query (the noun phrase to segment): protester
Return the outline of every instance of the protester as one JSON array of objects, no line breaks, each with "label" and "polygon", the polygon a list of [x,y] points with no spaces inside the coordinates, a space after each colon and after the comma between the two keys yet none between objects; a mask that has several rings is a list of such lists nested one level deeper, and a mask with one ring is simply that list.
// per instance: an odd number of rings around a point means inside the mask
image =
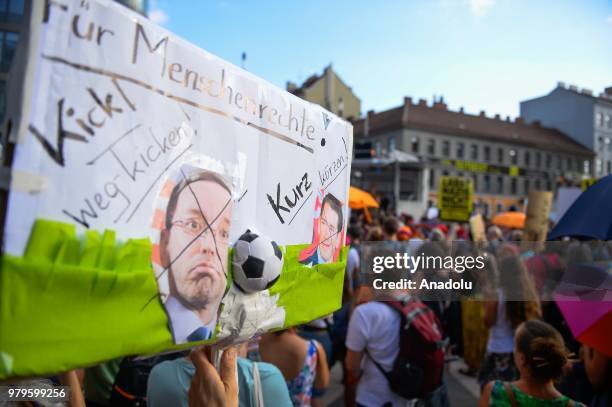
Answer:
[{"label": "protester", "polygon": [[397,233],[399,228],[399,224],[396,218],[392,217],[388,217],[385,221],[383,227],[383,235],[385,241],[397,241]]},{"label": "protester", "polygon": [[288,329],[263,335],[259,344],[261,359],[278,367],[284,376],[289,393],[294,406],[309,406],[314,398],[321,396],[329,383],[329,371],[326,354],[321,344],[314,340],[305,340],[298,335],[295,328]]},{"label": "protester", "polygon": [[[485,355],[489,333],[487,328],[484,323],[484,304],[482,300],[482,295],[480,294],[475,298],[467,298],[462,300],[461,303],[463,334],[463,355],[467,368],[459,371],[468,376],[476,376],[480,369]],[[484,286],[491,278],[495,278],[498,274],[497,263],[494,256],[485,256],[485,268],[487,275],[479,271],[468,271],[467,275],[482,290],[487,291],[488,287]]]},{"label": "protester", "polygon": [[588,346],[584,346],[582,352],[586,373],[594,391],[594,395],[589,405],[591,407],[603,407],[612,406],[612,358],[592,347]]},{"label": "protester", "polygon": [[502,258],[500,268],[499,288],[495,292],[490,294],[491,298],[485,305],[484,323],[490,329],[486,355],[478,379],[482,388],[489,381],[498,379],[507,380],[515,380],[518,374],[513,358],[515,330],[521,323],[541,316],[540,306],[531,280],[521,259],[517,256],[508,255]]},{"label": "protester", "polygon": [[[182,406],[199,406],[208,405],[219,406],[234,405],[259,407],[264,405],[287,406],[292,405],[282,374],[276,367],[268,363],[254,362],[239,356],[236,349],[230,347],[224,351],[221,359],[220,378],[216,373],[214,367],[210,362],[209,348],[201,348],[193,351],[190,356],[162,362],[154,367],[149,376],[147,390],[147,405],[151,407]],[[238,394],[234,395],[232,378],[236,376],[236,370],[238,378],[236,387],[240,390]],[[243,356],[246,352],[246,347],[242,346],[239,351]],[[195,404],[191,402],[192,397],[200,401]],[[256,402],[263,399],[263,403]]]},{"label": "protester", "polygon": [[[208,354],[206,348],[200,348],[193,351],[191,358],[195,372],[192,372],[192,378],[189,384],[188,393],[188,403],[181,403],[181,405],[188,405],[191,407],[237,407],[239,399],[239,387],[237,379],[237,357],[236,350],[231,348],[228,349],[222,354],[219,373],[211,362]],[[177,399],[171,399],[169,405],[177,405]],[[178,395],[182,401],[182,390]],[[148,402],[151,403],[151,397]],[[157,402],[155,398],[152,399]]]},{"label": "protester", "polygon": [[538,320],[533,320],[522,323],[518,328],[516,334],[514,359],[520,378],[512,382],[497,380],[489,382],[484,389],[480,401],[480,406],[519,406],[523,407],[536,406],[576,406],[576,403],[560,393],[555,387],[554,381],[561,377],[568,356],[561,335],[550,325]]},{"label": "protester", "polygon": [[[383,302],[375,301],[370,301],[356,307],[350,319],[346,342],[347,351],[346,364],[349,382],[357,385],[355,400],[348,400],[347,405],[367,406],[400,405],[407,405],[409,400],[392,391],[387,377],[383,372],[390,372],[400,351],[400,323],[402,318],[398,310]],[[381,290],[376,298],[390,300],[399,301],[403,304],[413,301],[416,307],[427,309],[412,293],[402,290]],[[435,378],[436,382],[427,405],[445,406],[447,402],[446,388],[440,378]],[[376,277],[381,277],[386,281],[397,281],[402,278],[401,273],[396,270],[387,269]],[[435,325],[427,328],[442,333],[442,327],[433,313],[429,310],[431,317],[427,320],[435,321]],[[431,374],[435,371],[431,366],[423,366],[424,370]],[[415,351],[423,356],[428,350],[423,348],[422,352]]]},{"label": "protester", "polygon": [[[349,376],[349,381],[357,383],[356,402],[358,406],[382,406],[388,403],[392,405],[405,405],[409,401],[402,398],[392,392],[385,377],[372,361],[373,357],[385,370],[390,371],[394,361],[399,352],[399,330],[400,316],[388,306],[380,302],[372,301],[358,306],[354,310],[349,323],[346,344],[347,349],[346,364]],[[401,298],[403,292],[391,294]]]},{"label": "protester", "polygon": [[86,369],[84,372],[84,387],[87,405],[93,407],[99,407],[108,406],[112,391],[114,381],[119,369],[122,358],[117,358]]}]

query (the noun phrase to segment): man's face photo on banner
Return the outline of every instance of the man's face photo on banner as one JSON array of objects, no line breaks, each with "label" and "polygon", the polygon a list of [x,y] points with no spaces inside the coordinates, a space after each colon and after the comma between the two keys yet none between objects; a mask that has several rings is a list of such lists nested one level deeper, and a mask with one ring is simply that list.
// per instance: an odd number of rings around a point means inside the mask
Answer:
[{"label": "man's face photo on banner", "polygon": [[229,237],[233,204],[230,188],[221,177],[212,172],[204,170],[193,170],[187,174],[182,170],[183,180],[174,187],[168,202],[165,220],[165,229],[161,231],[160,250],[162,265],[168,272],[170,295],[165,304],[170,320],[175,342],[180,343],[211,338],[216,326],[218,309],[227,283],[227,265]]},{"label": "man's face photo on banner", "polygon": [[331,194],[327,194],[323,200],[321,211],[321,215],[319,219],[319,225],[318,229],[319,235],[318,239],[319,243],[318,250],[320,259],[322,263],[328,263],[333,261],[333,256],[337,249],[340,238],[339,238],[343,223],[342,209],[340,201]]}]

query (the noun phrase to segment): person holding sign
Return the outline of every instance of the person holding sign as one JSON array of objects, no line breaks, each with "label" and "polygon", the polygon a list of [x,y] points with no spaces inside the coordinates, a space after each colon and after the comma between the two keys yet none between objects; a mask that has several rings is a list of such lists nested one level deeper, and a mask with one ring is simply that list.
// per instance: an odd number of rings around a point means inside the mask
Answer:
[{"label": "person holding sign", "polygon": [[165,218],[165,228],[161,231],[160,242],[160,254],[163,267],[169,274],[169,295],[165,305],[175,343],[182,343],[210,339],[215,330],[219,305],[226,287],[228,250],[232,208],[232,198],[230,188],[222,178],[213,172],[197,169],[183,175],[182,181],[175,185],[168,200]]},{"label": "person holding sign", "polygon": [[323,198],[321,205],[321,211],[320,216],[316,225],[315,236],[316,250],[309,254],[308,249],[312,250],[312,247],[304,250],[300,255],[300,263],[311,266],[319,264],[329,263],[335,261],[334,256],[340,242],[340,238],[343,224],[342,204],[333,194],[329,193]]}]

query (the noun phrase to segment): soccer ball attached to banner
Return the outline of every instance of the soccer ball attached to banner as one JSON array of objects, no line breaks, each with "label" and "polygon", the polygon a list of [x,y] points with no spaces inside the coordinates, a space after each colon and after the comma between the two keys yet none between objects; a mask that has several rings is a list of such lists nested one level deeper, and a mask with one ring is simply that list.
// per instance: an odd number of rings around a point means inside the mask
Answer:
[{"label": "soccer ball attached to banner", "polygon": [[283,255],[278,245],[273,241],[248,230],[240,236],[235,245],[233,255],[233,281],[239,289],[246,293],[251,293],[270,288],[276,282],[280,276],[283,264]]}]

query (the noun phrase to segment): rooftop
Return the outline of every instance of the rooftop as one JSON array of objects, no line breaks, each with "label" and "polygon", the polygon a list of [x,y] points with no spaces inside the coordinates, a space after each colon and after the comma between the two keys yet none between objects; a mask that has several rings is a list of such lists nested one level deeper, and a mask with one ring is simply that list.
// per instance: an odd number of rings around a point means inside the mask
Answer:
[{"label": "rooftop", "polygon": [[451,136],[476,138],[484,141],[505,142],[511,144],[516,144],[548,151],[554,151],[591,157],[595,154],[590,150],[556,129],[541,127],[538,121],[528,125],[519,117],[513,120],[508,117],[503,119],[498,115],[487,117],[485,112],[481,111],[479,115],[465,114],[461,108],[459,112],[447,110],[447,105],[441,100],[437,101],[430,105],[423,99],[414,104],[411,98],[405,97],[403,105],[377,113],[369,111],[366,118],[358,120],[354,123],[354,133],[356,139],[364,137],[366,122],[368,127],[367,131],[368,135],[375,135],[402,128],[419,130],[445,134]]}]

